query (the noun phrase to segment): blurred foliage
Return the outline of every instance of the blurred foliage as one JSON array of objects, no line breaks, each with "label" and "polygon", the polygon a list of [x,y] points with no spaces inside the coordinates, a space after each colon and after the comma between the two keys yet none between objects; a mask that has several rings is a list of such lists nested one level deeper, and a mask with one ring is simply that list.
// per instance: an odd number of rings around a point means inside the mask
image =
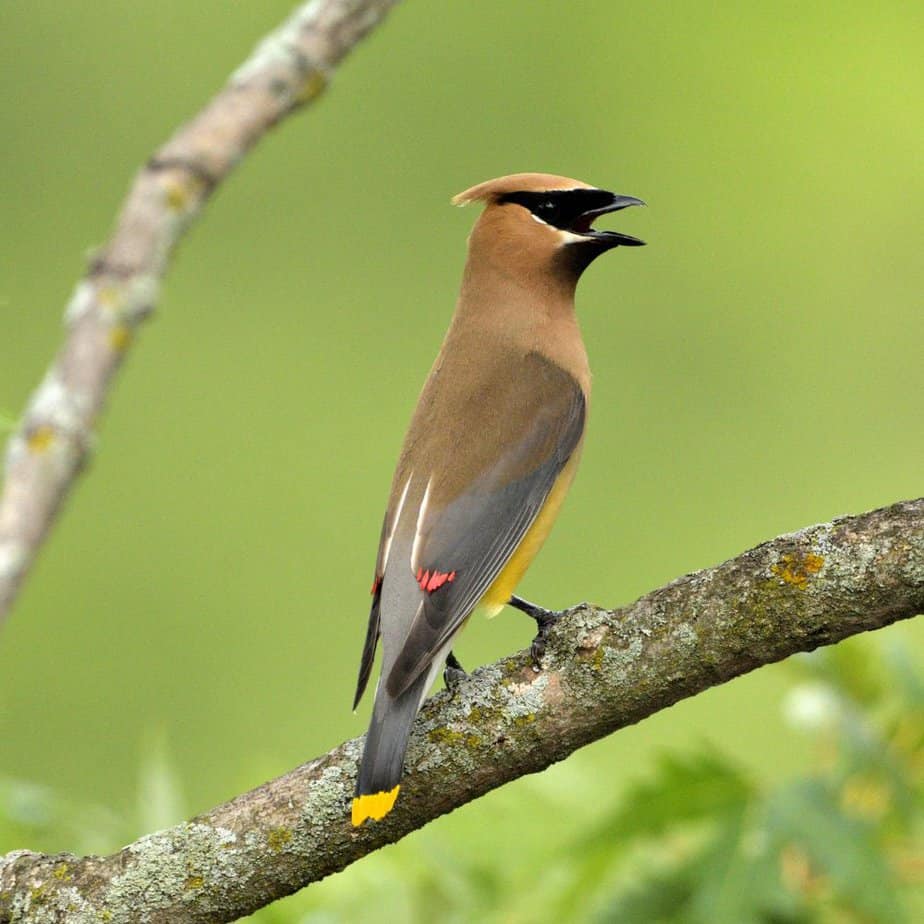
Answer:
[{"label": "blurred foliage", "polygon": [[924,709],[922,677],[899,646],[886,646],[881,656],[868,640],[854,640],[792,661],[808,678],[790,692],[784,707],[794,727],[814,737],[818,756],[812,770],[774,787],[759,786],[730,760],[710,752],[663,760],[652,778],[628,791],[619,809],[579,848],[579,855],[597,859],[589,889],[582,882],[580,892],[585,895],[610,872],[620,881],[593,920],[640,924],[677,921],[686,924],[807,924],[818,921],[895,923],[919,920],[924,908]]},{"label": "blurred foliage", "polygon": [[[646,199],[650,207],[613,217],[610,224],[649,241],[647,248],[611,253],[588,271],[577,304],[596,377],[583,466],[546,548],[521,585],[524,596],[556,608],[584,599],[611,606],[789,530],[921,494],[924,311],[921,55],[924,5],[896,0],[876,4],[532,2],[430,4],[406,0],[339,70],[321,103],[274,130],[216,193],[178,252],[153,321],[142,331],[113,392],[94,454],[0,638],[0,777],[27,781],[15,826],[0,830],[0,848],[78,849],[94,838],[84,805],[121,825],[119,838],[100,820],[101,841],[124,840],[144,828],[141,786],[164,823],[204,809],[364,731],[370,702],[349,712],[383,505],[404,427],[452,311],[473,211],[449,208],[449,196],[485,178],[527,169],[556,171]],[[0,1],[0,409],[15,420],[61,340],[61,312],[88,253],[105,240],[132,173],[290,10],[294,0],[230,3],[225,0]],[[813,741],[790,734],[776,704],[787,688],[786,669],[773,666],[714,689],[596,744],[541,775],[510,785],[311,891],[362,921],[364,907],[411,919],[427,896],[450,915],[528,895],[538,915],[574,876],[568,855],[665,753],[720,755],[758,793],[774,793],[806,765]],[[530,622],[512,612],[468,628],[456,652],[468,667],[528,645]],[[150,729],[165,729],[183,798],[155,771],[140,785]],[[924,647],[924,619],[881,633],[919,656]],[[852,698],[889,696],[855,664]]]},{"label": "blurred foliage", "polygon": [[[517,848],[530,876],[508,877],[506,855],[485,835],[473,861],[456,837],[422,843],[416,837],[370,856],[360,864],[360,883],[375,883],[376,903],[347,873],[333,877],[250,917],[260,924],[347,924],[385,920],[413,922],[441,921],[522,924],[556,921],[632,924],[903,924],[921,920],[924,913],[924,675],[898,646],[857,639],[789,661],[797,679],[781,706],[793,733],[810,735],[816,755],[809,768],[772,786],[762,785],[733,759],[709,746],[660,756],[645,777],[602,805],[598,822],[581,835],[561,844],[524,838]],[[180,788],[161,735],[152,738],[141,772],[136,813],[122,819],[99,807],[74,807],[35,785],[6,781],[0,784],[0,839],[22,838],[25,843],[67,843],[82,851],[109,851],[126,839],[154,830],[183,815]]]},{"label": "blurred foliage", "polygon": [[187,817],[178,771],[168,753],[166,733],[162,729],[145,734],[135,791],[134,806],[120,812],[101,804],[83,803],[63,796],[50,787],[19,779],[0,776],[0,853],[19,845],[50,852],[68,852],[76,855],[109,853],[144,834],[171,826]]}]

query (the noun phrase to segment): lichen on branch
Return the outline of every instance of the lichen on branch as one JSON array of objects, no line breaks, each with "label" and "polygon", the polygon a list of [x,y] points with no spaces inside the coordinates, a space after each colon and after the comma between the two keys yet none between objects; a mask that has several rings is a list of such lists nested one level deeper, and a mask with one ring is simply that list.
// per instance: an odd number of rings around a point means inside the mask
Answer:
[{"label": "lichen on branch", "polygon": [[182,825],[149,835],[109,857],[46,856],[22,850],[0,859],[0,924],[27,922],[204,922],[231,921],[343,868],[372,851],[522,775],[537,772],[587,744],[703,690],[771,662],[924,612],[924,498],[783,535],[716,567],[685,576],[618,610],[583,605],[573,609],[555,626],[539,671],[526,650],[476,671],[451,693],[441,692],[425,705],[414,728],[400,802],[383,822],[352,828],[349,807],[362,743],[358,738]]}]

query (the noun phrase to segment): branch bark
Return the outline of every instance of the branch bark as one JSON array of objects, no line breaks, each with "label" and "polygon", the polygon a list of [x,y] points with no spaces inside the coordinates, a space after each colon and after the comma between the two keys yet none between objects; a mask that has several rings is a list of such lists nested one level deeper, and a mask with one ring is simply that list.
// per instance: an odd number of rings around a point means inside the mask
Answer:
[{"label": "branch bark", "polygon": [[112,380],[132,342],[137,327],[153,311],[169,259],[187,226],[197,217],[211,192],[269,129],[294,110],[314,101],[323,91],[337,65],[358,42],[381,21],[397,0],[317,0],[301,5],[281,27],[263,41],[212,101],[155,153],[134,180],[109,243],[94,258],[66,308],[66,340],[28,404],[7,449],[3,490],[0,500],[0,623],[8,612],[67,493],[86,462],[93,443],[94,428]]},{"label": "branch bark", "polygon": [[924,612],[924,502],[923,498],[781,536],[714,568],[687,575],[621,609],[611,611],[579,605],[557,624],[538,673],[525,651],[474,672],[453,695],[439,693],[421,711],[409,749],[406,775],[397,807],[383,822],[352,830],[349,809],[362,739],[355,739],[273,781],[172,829],[151,834],[108,857],[47,856],[21,850],[0,859],[0,924],[35,922],[220,922],[231,921],[341,869],[370,852],[524,774],[540,771],[582,746],[705,689],[780,659]]}]

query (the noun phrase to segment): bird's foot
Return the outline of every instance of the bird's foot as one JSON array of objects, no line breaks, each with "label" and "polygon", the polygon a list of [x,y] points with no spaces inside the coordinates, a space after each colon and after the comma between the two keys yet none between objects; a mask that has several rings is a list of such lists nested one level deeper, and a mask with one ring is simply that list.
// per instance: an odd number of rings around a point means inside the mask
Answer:
[{"label": "bird's foot", "polygon": [[468,677],[468,673],[464,669],[451,650],[447,657],[443,673],[443,679],[446,688],[453,696],[459,685]]},{"label": "bird's foot", "polygon": [[545,652],[549,635],[553,626],[567,610],[558,611],[546,609],[514,595],[510,599],[509,604],[525,613],[536,621],[538,631],[530,646],[530,651],[534,666],[537,670]]}]

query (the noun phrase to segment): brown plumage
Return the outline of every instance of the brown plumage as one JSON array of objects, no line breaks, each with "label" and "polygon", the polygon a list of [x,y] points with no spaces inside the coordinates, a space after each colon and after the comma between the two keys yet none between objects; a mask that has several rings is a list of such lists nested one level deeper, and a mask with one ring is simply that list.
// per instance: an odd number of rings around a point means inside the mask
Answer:
[{"label": "brown plumage", "polygon": [[514,587],[546,537],[577,467],[590,392],[590,370],[574,310],[574,290],[581,273],[597,255],[616,246],[643,243],[624,234],[592,229],[594,217],[642,202],[591,187],[578,181],[547,174],[518,174],[477,185],[453,199],[455,205],[480,200],[486,205],[472,232],[460,295],[452,322],[417,404],[396,469],[382,531],[373,587],[373,600],[356,697],[358,703],[368,680],[378,640],[382,643],[382,672],[354,798],[353,824],[385,816],[397,796],[409,731],[420,705],[450,651],[452,639],[476,608],[492,615],[510,600]]}]

